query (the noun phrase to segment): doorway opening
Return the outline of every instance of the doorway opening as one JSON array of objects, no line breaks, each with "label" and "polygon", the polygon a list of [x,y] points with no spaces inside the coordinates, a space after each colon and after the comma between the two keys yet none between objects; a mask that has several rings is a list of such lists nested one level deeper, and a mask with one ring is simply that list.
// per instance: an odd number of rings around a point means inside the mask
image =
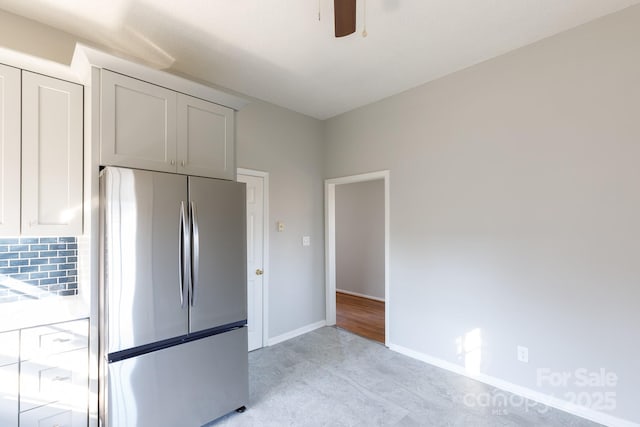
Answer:
[{"label": "doorway opening", "polygon": [[336,325],[360,335],[388,344],[389,340],[389,275],[388,270],[389,248],[389,170],[365,174],[325,180],[326,232],[326,313],[328,325]]}]

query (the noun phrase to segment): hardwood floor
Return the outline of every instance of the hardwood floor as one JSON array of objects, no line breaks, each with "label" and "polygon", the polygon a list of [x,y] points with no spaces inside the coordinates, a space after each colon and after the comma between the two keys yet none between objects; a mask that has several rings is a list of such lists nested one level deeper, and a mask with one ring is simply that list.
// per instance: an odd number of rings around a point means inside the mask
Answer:
[{"label": "hardwood floor", "polygon": [[385,342],[385,303],[383,302],[342,293],[336,291],[336,325],[339,327],[364,337],[383,343]]}]

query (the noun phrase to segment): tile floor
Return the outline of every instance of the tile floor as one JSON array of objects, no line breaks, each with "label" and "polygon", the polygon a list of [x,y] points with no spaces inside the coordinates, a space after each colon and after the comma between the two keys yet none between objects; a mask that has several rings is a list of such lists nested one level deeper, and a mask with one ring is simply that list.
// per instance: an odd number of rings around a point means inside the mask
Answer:
[{"label": "tile floor", "polygon": [[508,408],[495,406],[471,407],[465,403],[465,395],[477,396],[482,393],[511,395],[479,382],[429,365],[394,352],[377,343],[333,327],[325,327],[274,346],[261,349],[250,353],[250,404],[243,414],[233,413],[210,424],[211,427],[248,426],[282,427],[287,426],[355,426],[359,427],[382,426],[571,426],[595,426],[599,425],[529,401],[529,407],[518,398]]}]

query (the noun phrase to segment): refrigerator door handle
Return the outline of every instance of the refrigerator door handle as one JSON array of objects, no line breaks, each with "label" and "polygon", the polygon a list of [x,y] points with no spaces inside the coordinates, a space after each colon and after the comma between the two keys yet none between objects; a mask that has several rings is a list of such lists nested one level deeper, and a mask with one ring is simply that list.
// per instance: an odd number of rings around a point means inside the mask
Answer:
[{"label": "refrigerator door handle", "polygon": [[188,265],[189,263],[187,258],[188,254],[187,248],[189,247],[189,229],[188,218],[185,209],[185,202],[182,200],[180,210],[180,219],[179,224],[180,228],[179,233],[180,237],[179,242],[179,285],[181,308],[184,308],[185,298],[185,280],[189,280]]},{"label": "refrigerator door handle", "polygon": [[190,212],[190,218],[192,234],[191,239],[192,256],[191,261],[191,306],[194,306],[195,302],[195,295],[197,286],[199,266],[199,237],[197,213],[195,202],[191,201]]}]

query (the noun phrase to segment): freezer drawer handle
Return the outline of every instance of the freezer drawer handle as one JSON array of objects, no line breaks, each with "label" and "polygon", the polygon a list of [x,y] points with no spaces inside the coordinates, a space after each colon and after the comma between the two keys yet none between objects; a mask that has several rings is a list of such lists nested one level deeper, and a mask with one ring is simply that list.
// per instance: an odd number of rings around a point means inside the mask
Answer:
[{"label": "freezer drawer handle", "polygon": [[195,303],[195,296],[197,285],[199,266],[199,241],[198,220],[195,202],[191,201],[191,210],[190,208],[192,234],[191,239],[192,250],[191,267],[191,306],[193,307]]}]

